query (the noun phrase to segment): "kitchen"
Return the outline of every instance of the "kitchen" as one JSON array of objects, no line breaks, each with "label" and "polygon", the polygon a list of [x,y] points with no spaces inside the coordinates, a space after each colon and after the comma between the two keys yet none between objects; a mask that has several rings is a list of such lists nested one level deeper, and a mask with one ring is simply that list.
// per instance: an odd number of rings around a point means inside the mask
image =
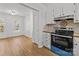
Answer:
[{"label": "kitchen", "polygon": [[[44,38],[46,38],[45,45],[47,47],[54,52],[59,55],[64,56],[68,56],[71,55],[69,56],[75,55],[79,55],[78,49],[79,51],[78,47],[79,45],[78,44],[79,40],[78,31],[79,33],[78,26],[79,26],[78,22],[79,20],[78,19],[79,13],[78,8],[79,10],[78,6],[79,8],[79,4],[75,3],[63,4],[65,3],[58,3],[60,4],[54,3],[56,4],[45,4],[48,5],[48,9],[51,9],[47,11],[49,11],[49,12],[47,16],[51,17],[49,19],[48,21],[47,19],[47,23],[44,28],[44,32],[43,30],[45,37],[46,35],[49,36]],[[69,50],[69,48],[68,48],[65,46],[63,45],[67,45],[67,44],[68,40],[69,40],[70,40],[70,44],[69,42],[68,46],[72,47],[70,49],[70,52],[66,50]],[[69,52],[70,53],[67,53],[65,52]],[[67,41],[65,41],[63,40],[67,40]],[[51,41],[51,45],[50,43]],[[63,53],[62,51],[63,49]],[[52,11],[54,12],[51,12]],[[49,16],[50,15],[52,16]],[[61,42],[62,41],[64,42]]]},{"label": "kitchen", "polygon": [[[77,3],[37,3],[39,4],[33,3],[18,3],[12,4],[14,3],[9,4],[9,3],[7,4],[3,3],[5,4],[0,4],[0,32],[1,32],[0,35],[0,40],[1,38],[14,37],[23,35],[21,39],[23,38],[23,36],[31,38],[32,42],[32,44],[36,44],[38,48],[38,49],[35,50],[38,50],[44,48],[51,52],[51,53],[55,53],[53,54],[52,55],[56,54],[54,55],[61,56],[76,56],[78,55],[79,57],[79,50],[78,52],[79,48],[78,49],[79,45],[79,26],[78,28],[79,24],[79,4]],[[44,55],[48,55],[49,54],[50,56],[50,53],[45,54],[45,52]],[[25,43],[29,41],[28,40],[26,41],[25,39]],[[37,54],[35,55],[40,55],[36,52]],[[31,48],[28,48],[32,50],[31,47],[32,48],[30,45]],[[25,46],[29,45],[31,44],[28,44]],[[30,52],[34,53],[33,51]],[[43,52],[41,52],[42,53],[43,55]],[[19,41],[18,39],[17,41]]]}]

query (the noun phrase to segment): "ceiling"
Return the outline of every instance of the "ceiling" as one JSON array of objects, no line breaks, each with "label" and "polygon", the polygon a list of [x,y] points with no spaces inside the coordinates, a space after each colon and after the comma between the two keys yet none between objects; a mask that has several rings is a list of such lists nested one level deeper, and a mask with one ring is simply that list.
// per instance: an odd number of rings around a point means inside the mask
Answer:
[{"label": "ceiling", "polygon": [[29,8],[17,3],[0,3],[0,12],[11,14],[14,14],[24,16],[29,12],[32,10],[30,9]]},{"label": "ceiling", "polygon": [[43,5],[48,6],[53,6],[53,3],[42,3]]}]

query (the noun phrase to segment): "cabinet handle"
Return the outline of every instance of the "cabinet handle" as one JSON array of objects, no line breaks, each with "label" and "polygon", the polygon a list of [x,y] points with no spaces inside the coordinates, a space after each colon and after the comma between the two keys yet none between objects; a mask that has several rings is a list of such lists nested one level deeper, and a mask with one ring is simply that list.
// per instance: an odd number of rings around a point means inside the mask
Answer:
[{"label": "cabinet handle", "polygon": [[75,45],[77,45],[76,43]]}]

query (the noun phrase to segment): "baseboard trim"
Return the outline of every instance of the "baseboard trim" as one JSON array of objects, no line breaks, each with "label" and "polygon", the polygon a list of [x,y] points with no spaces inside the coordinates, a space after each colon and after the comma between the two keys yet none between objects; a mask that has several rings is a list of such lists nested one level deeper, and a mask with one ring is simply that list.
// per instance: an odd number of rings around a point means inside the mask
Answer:
[{"label": "baseboard trim", "polygon": [[38,44],[39,43],[33,42],[34,44],[38,46],[38,48],[43,48],[43,46]]},{"label": "baseboard trim", "polygon": [[43,45],[39,45],[38,43],[38,48],[43,48]]},{"label": "baseboard trim", "polygon": [[19,36],[14,36],[6,37],[0,38],[0,39],[4,39],[13,38],[21,36],[25,36],[23,35],[17,35]]},{"label": "baseboard trim", "polygon": [[30,37],[25,35],[16,35],[18,36],[14,36],[6,37],[0,38],[0,39],[4,39],[13,38],[17,37],[22,36],[26,37],[30,39]]},{"label": "baseboard trim", "polygon": [[23,35],[30,38],[31,39],[33,38],[29,35]]}]

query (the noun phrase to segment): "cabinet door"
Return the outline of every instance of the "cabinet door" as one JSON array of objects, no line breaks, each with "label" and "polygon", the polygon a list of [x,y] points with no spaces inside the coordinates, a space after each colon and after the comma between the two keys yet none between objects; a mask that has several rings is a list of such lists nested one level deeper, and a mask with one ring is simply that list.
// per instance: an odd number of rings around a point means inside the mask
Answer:
[{"label": "cabinet door", "polygon": [[74,15],[74,4],[72,3],[66,3],[64,4],[63,5],[63,10],[62,11],[64,16],[69,15]]},{"label": "cabinet door", "polygon": [[60,17],[61,15],[61,8],[56,8],[55,6],[54,11],[54,17]]},{"label": "cabinet door", "polygon": [[79,56],[79,43],[76,43],[74,44],[74,48],[73,52],[75,56]]},{"label": "cabinet door", "polygon": [[62,8],[61,4],[54,4],[54,17],[60,17],[62,13]]},{"label": "cabinet door", "polygon": [[47,20],[46,24],[55,24],[54,19],[54,13],[53,9],[48,8],[47,11]]},{"label": "cabinet door", "polygon": [[44,46],[50,49],[51,47],[51,37],[49,33],[47,33],[43,34],[45,35],[44,42]]},{"label": "cabinet door", "polygon": [[74,39],[74,43],[73,52],[75,56],[79,56],[79,38],[75,37]]},{"label": "cabinet door", "polygon": [[75,8],[74,19],[74,23],[79,23],[79,4],[75,4]]}]

